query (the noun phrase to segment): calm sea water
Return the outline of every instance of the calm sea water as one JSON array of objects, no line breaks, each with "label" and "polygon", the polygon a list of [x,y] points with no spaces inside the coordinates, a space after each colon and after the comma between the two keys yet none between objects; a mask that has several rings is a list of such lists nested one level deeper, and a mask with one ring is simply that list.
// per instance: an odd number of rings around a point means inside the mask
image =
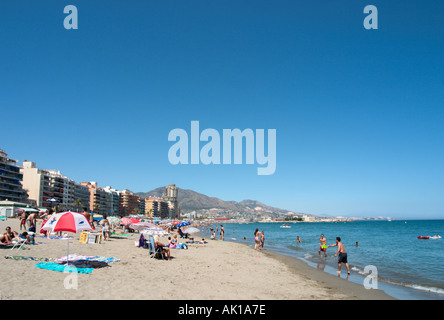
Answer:
[{"label": "calm sea water", "polygon": [[[341,237],[348,254],[348,260],[351,270],[351,275],[346,280],[346,271],[341,276],[344,280],[363,284],[365,275],[364,268],[369,265],[377,267],[378,279],[378,288],[397,299],[444,299],[444,220],[398,220],[394,221],[375,221],[328,223],[292,223],[290,229],[280,228],[281,224],[273,223],[224,224],[226,240],[254,245],[254,238],[253,233],[256,228],[265,231],[265,248],[280,253],[295,257],[303,260],[313,267],[320,269],[332,274],[336,274],[337,268],[337,258],[333,257],[336,252],[337,247],[327,248],[327,258],[320,258],[318,252],[320,235],[324,234],[329,244],[334,244],[337,236]],[[419,240],[416,236],[432,236],[436,234],[441,235],[443,239],[433,240]],[[296,242],[297,235],[302,239],[301,243]]]}]

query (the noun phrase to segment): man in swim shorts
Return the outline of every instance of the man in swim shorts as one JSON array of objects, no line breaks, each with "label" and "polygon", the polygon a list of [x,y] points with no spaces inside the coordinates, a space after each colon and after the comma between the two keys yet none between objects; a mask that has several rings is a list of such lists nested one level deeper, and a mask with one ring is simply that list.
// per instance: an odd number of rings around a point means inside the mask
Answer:
[{"label": "man in swim shorts", "polygon": [[326,245],[327,243],[327,241],[323,234],[321,234],[321,238],[319,238],[319,241],[320,247],[318,251],[320,258],[321,256],[321,252],[324,252],[325,257],[327,257],[326,250],[328,246]]},{"label": "man in swim shorts", "polygon": [[347,259],[347,253],[345,249],[345,246],[342,244],[341,239],[340,237],[336,237],[336,244],[327,246],[330,247],[336,246],[339,248],[334,256],[336,257],[339,253],[338,260],[338,270],[337,272],[339,276],[341,273],[341,265],[344,263],[347,269],[348,275],[350,275],[350,271]]}]

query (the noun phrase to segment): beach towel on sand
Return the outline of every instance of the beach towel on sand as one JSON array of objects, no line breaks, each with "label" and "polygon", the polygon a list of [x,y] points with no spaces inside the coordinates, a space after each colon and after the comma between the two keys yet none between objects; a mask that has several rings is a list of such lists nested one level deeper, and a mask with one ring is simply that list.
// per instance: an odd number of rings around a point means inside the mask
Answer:
[{"label": "beach towel on sand", "polygon": [[[121,261],[119,259],[112,257],[91,256],[80,255],[76,254],[70,254],[69,257],[69,263],[73,262],[90,261],[102,262],[109,263]],[[63,263],[67,261],[67,257],[63,255],[63,257],[56,259],[54,259],[56,262]]]},{"label": "beach towel on sand", "polygon": [[[84,261],[79,261],[69,262],[69,265],[72,265],[78,268],[91,268],[96,269],[98,268],[109,267],[109,264],[105,262],[97,261],[86,261],[82,260]],[[65,265],[66,262],[63,262],[59,264]]]},{"label": "beach towel on sand", "polygon": [[54,259],[46,258],[33,257],[21,256],[16,256],[8,255],[3,257],[6,259],[19,260],[37,261],[43,261],[47,262],[52,260]]},{"label": "beach towel on sand", "polygon": [[48,262],[40,262],[42,263],[37,263],[35,266],[41,269],[43,269],[61,272],[73,272],[77,273],[88,274],[92,272],[94,268],[80,268],[73,266],[67,266],[56,263]]}]

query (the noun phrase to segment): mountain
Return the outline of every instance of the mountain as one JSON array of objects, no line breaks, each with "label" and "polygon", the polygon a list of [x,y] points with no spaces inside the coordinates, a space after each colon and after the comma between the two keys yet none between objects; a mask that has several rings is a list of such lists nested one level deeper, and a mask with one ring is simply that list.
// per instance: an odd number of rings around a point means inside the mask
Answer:
[{"label": "mountain", "polygon": [[[178,200],[180,208],[183,212],[200,211],[215,209],[222,211],[243,212],[245,213],[258,214],[264,213],[276,215],[285,215],[292,212],[282,209],[269,206],[255,200],[244,200],[239,202],[233,201],[225,201],[215,197],[211,197],[191,190],[178,188]],[[140,192],[135,194],[142,198],[151,197],[161,197],[165,191],[165,187],[160,187],[148,192]]]}]

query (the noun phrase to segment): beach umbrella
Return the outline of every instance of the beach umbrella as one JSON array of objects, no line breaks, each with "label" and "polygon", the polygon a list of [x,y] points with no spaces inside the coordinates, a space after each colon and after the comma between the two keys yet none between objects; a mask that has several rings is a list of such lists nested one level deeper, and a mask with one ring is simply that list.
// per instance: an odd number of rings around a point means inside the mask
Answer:
[{"label": "beach umbrella", "polygon": [[[45,230],[48,232],[52,231],[55,232],[62,232],[64,231],[69,232],[76,233],[84,231],[91,231],[93,230],[89,222],[84,215],[80,213],[73,212],[67,211],[69,212],[63,212],[52,215],[50,219],[48,219],[41,229]],[[69,256],[69,238],[66,238],[67,242],[67,256]]]},{"label": "beach umbrella", "polygon": [[103,215],[95,214],[93,216],[93,221],[101,221],[103,219]]},{"label": "beach umbrella", "polygon": [[121,222],[121,220],[116,217],[112,217],[114,216],[110,217],[109,216],[108,221],[112,224],[117,224]]},{"label": "beach umbrella", "polygon": [[179,223],[177,226],[177,227],[181,227],[185,226],[190,225],[190,222],[186,221],[186,222]]},{"label": "beach umbrella", "polygon": [[45,224],[42,228],[44,230],[56,232],[61,232],[63,231],[77,233],[83,231],[88,231],[93,230],[89,222],[84,215],[80,213],[73,212],[67,211],[69,212],[64,212],[53,214],[49,220]]},{"label": "beach umbrella", "polygon": [[131,218],[130,219],[132,224],[135,224],[140,222],[141,221],[133,217]]},{"label": "beach umbrella", "polygon": [[192,227],[190,227],[183,231],[185,233],[190,233],[188,234],[200,232],[200,229]]},{"label": "beach umbrella", "polygon": [[153,224],[146,222],[138,222],[140,223],[130,224],[129,226],[131,229],[136,230],[142,230],[148,228],[153,228],[157,227]]},{"label": "beach umbrella", "polygon": [[148,228],[144,230],[141,233],[148,235],[154,235],[163,236],[169,233],[166,232],[166,231],[160,228]]},{"label": "beach umbrella", "polygon": [[131,220],[132,219],[127,218],[123,218],[119,221],[124,225],[129,225],[133,223]]}]

